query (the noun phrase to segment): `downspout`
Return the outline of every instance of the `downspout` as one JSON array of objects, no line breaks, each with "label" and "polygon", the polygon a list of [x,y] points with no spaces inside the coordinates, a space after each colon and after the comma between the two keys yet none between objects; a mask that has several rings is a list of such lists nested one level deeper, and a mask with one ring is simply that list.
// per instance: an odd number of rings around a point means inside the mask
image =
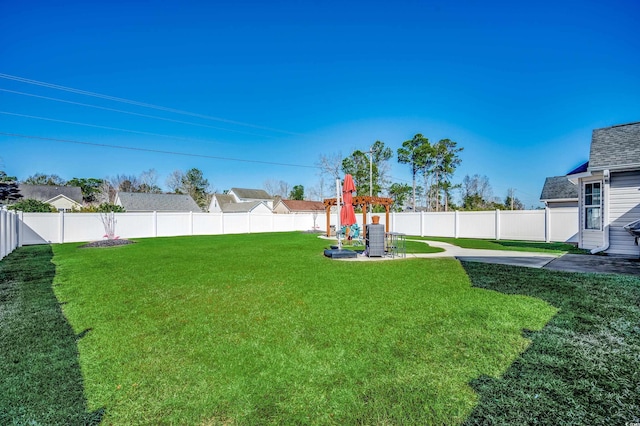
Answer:
[{"label": "downspout", "polygon": [[591,254],[596,254],[600,252],[604,251],[608,249],[610,244],[609,232],[610,228],[609,223],[609,196],[610,174],[608,169],[603,171],[603,181],[604,185],[603,190],[603,220],[604,226],[603,245],[595,248],[591,250]]}]

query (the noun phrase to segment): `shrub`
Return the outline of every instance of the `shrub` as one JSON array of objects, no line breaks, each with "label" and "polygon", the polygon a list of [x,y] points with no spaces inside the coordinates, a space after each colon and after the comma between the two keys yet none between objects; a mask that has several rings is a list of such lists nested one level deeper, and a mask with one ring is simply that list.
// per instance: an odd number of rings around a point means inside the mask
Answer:
[{"label": "shrub", "polygon": [[58,210],[50,204],[40,201],[33,199],[24,199],[8,207],[10,209],[18,211],[29,212],[55,212]]}]

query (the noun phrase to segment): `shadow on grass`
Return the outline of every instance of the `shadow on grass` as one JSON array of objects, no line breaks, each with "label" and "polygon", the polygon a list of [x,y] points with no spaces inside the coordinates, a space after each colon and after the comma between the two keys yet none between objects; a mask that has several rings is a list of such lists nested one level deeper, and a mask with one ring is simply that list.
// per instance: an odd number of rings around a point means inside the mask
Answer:
[{"label": "shadow on grass", "polygon": [[500,378],[482,377],[471,383],[480,396],[480,402],[466,421],[467,425],[486,424],[559,424],[567,425],[636,423],[640,421],[640,326],[640,278],[621,275],[573,273],[470,262],[462,263],[474,286],[506,293],[532,296],[546,301],[559,309],[558,314],[540,331],[525,334],[533,342],[529,347]]},{"label": "shadow on grass", "polygon": [[51,286],[55,275],[55,266],[51,261],[54,253],[49,245],[21,247],[0,262],[0,424],[81,424],[88,425],[99,424],[103,415],[103,409],[88,413],[83,391],[83,380],[78,360],[77,339],[82,337],[75,334],[64,316]]},{"label": "shadow on grass", "polygon": [[565,251],[572,254],[587,254],[591,253],[588,250],[580,249],[570,244],[565,243],[547,242],[514,241],[494,240],[493,243],[506,247],[514,247],[534,249]]}]

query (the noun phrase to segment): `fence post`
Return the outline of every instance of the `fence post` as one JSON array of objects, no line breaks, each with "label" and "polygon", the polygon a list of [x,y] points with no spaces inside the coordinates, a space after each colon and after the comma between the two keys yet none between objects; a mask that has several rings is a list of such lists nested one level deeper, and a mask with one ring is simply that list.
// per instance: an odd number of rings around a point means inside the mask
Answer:
[{"label": "fence post", "polygon": [[59,243],[64,243],[64,221],[65,219],[64,214],[64,210],[60,210],[59,213]]},{"label": "fence post", "polygon": [[7,217],[7,212],[5,208],[0,208],[0,259],[4,258],[7,253],[5,252],[6,242],[6,233],[7,235],[5,224],[6,226],[5,219],[6,215]]},{"label": "fence post", "polygon": [[551,211],[548,206],[545,206],[545,242],[549,243],[551,240]]},{"label": "fence post", "polygon": [[158,236],[157,228],[158,226],[157,215],[157,211],[153,211],[152,216],[153,238]]},{"label": "fence post", "polygon": [[420,236],[423,237],[425,236],[425,231],[424,233],[425,225],[425,218],[424,211],[421,211],[420,214]]},{"label": "fence post", "polygon": [[10,243],[11,251],[15,250],[17,247],[17,222],[18,224],[16,212],[15,211],[10,214],[10,230],[9,234],[10,238]]},{"label": "fence post", "polygon": [[[20,211],[19,213],[18,228],[17,232],[18,236],[18,241],[17,245],[18,247],[22,247],[23,243],[24,229],[24,212]],[[16,214],[18,214],[17,211]]]},{"label": "fence post", "polygon": [[500,210],[498,209],[496,209],[495,214],[495,238],[496,240],[500,240],[500,234],[501,236],[500,227]]},{"label": "fence post", "polygon": [[190,235],[193,236],[193,228],[194,230],[193,221],[193,211],[191,211],[189,212],[190,228]]},{"label": "fence post", "polygon": [[459,212],[460,211],[456,210],[454,212],[454,238],[459,238]]}]

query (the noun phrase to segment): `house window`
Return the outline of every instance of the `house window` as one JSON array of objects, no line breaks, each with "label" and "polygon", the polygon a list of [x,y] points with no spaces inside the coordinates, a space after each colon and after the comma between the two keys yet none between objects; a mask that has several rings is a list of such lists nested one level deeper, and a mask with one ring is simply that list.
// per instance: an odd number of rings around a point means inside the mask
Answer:
[{"label": "house window", "polygon": [[589,183],[585,184],[585,195],[584,199],[585,217],[585,229],[601,229],[601,182],[596,182],[594,183]]}]

